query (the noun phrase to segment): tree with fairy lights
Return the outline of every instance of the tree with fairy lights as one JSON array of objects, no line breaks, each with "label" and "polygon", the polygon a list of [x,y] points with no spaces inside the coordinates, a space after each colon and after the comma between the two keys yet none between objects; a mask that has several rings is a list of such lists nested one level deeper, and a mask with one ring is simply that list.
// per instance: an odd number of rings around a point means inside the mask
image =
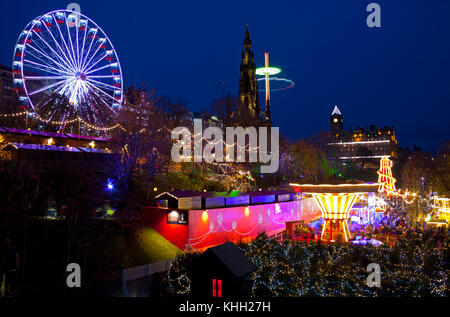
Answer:
[{"label": "tree with fairy lights", "polygon": [[[384,296],[395,297],[418,296],[422,297],[431,296],[448,296],[448,277],[450,272],[449,261],[449,242],[447,237],[440,248],[436,248],[436,244],[417,233],[411,232],[406,237],[399,239],[393,247],[383,244],[377,247],[370,245],[357,245],[346,243],[327,244],[322,242],[306,243],[299,241],[285,240],[281,242],[271,239],[264,234],[259,235],[254,241],[239,246],[248,258],[258,267],[251,277],[253,283],[252,296],[354,296],[375,297]],[[169,274],[178,294],[187,294],[186,278],[189,274],[189,268],[190,258],[182,255],[175,263]],[[369,263],[379,263],[381,267],[381,287],[369,287],[366,282],[368,274],[366,268]]]}]

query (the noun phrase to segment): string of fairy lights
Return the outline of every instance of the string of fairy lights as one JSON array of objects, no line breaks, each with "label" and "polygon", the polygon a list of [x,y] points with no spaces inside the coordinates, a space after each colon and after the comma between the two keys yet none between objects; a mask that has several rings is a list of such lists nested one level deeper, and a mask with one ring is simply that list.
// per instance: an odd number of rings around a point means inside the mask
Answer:
[{"label": "string of fairy lights", "polygon": [[[383,156],[380,160],[380,168],[378,172],[379,193],[385,193],[388,197],[391,196],[401,198],[405,203],[409,205],[413,203],[417,197],[417,193],[411,192],[407,190],[402,193],[401,191],[396,189],[395,184],[396,180],[392,174],[392,163],[387,156]],[[92,124],[79,117],[69,120],[63,121],[59,121],[44,119],[35,113],[31,113],[27,111],[6,114],[0,114],[0,118],[14,118],[24,116],[31,116],[44,123],[54,125],[64,125],[76,123],[82,124],[88,128],[104,132],[109,132],[116,129],[120,129],[125,132],[134,133],[129,131],[119,123],[109,127],[103,127]],[[229,144],[222,139],[216,140],[211,140],[202,136],[201,132],[193,135],[194,143],[194,147],[200,143],[207,141],[213,147],[220,144],[224,145],[227,153],[225,158],[227,162],[229,159],[228,149],[236,147],[237,151],[244,151],[250,153],[256,153],[260,146],[252,147],[250,144],[243,146],[236,142]],[[243,176],[254,182],[250,172],[237,169],[226,163],[215,162],[215,154],[212,153],[208,159],[209,163],[219,168],[221,172],[236,181],[235,179],[228,174],[225,168],[230,169],[232,174]],[[189,145],[190,141],[184,140],[179,140],[183,146]],[[192,156],[181,156],[183,161],[192,159]],[[144,133],[148,129],[142,128],[136,133],[140,134]],[[184,127],[179,132],[190,132],[188,128]],[[166,128],[170,134],[174,131]],[[162,131],[161,128],[154,132]]]},{"label": "string of fairy lights", "polygon": [[[59,126],[76,123],[83,125],[90,129],[97,130],[103,132],[109,132],[116,129],[119,129],[125,132],[133,133],[132,131],[128,131],[122,124],[118,123],[109,127],[103,127],[91,124],[79,117],[69,120],[63,121],[59,121],[44,119],[37,114],[26,111],[7,114],[0,114],[0,118],[14,118],[24,116],[30,116],[44,123]],[[249,171],[243,171],[225,163],[215,162],[215,157],[214,153],[210,159],[210,163],[220,169],[221,173],[225,175],[233,181],[235,182],[239,181],[228,174],[232,174],[240,176],[240,178],[254,181],[254,180]],[[238,143],[228,144],[223,140],[213,141],[201,136],[201,132],[193,135],[194,140],[194,146],[200,142],[208,141],[213,147],[221,143],[225,146],[226,149],[236,146],[238,150],[257,153],[259,147],[242,146]],[[141,134],[148,130],[143,128],[136,133]],[[189,131],[186,127],[181,130],[183,132]],[[166,128],[170,135],[173,131],[167,128]],[[181,157],[184,159],[192,159],[192,157]],[[161,131],[161,128],[154,131],[155,133]],[[183,139],[182,142],[183,145],[187,145]],[[229,154],[226,157],[227,160],[229,158]]]},{"label": "string of fairy lights", "polygon": [[24,116],[31,116],[40,121],[47,124],[55,125],[59,125],[59,126],[68,124],[72,124],[77,122],[82,124],[91,129],[100,130],[98,131],[107,132],[119,128],[124,129],[121,124],[118,123],[110,127],[101,127],[90,123],[84,120],[80,117],[68,120],[62,121],[57,121],[48,119],[44,119],[35,113],[31,113],[27,111],[20,112],[8,114],[0,114],[0,118],[12,118]]},{"label": "string of fairy lights", "polygon": [[434,193],[428,196],[424,196],[422,197],[413,192],[406,191],[403,193],[395,188],[395,183],[396,181],[391,172],[392,163],[387,156],[380,159],[380,169],[378,172],[379,193],[385,193],[388,197],[391,196],[401,198],[406,205],[411,205],[417,198],[418,202],[422,203],[433,211],[425,217],[425,223],[432,224],[442,225],[447,224],[450,219],[450,198],[440,197]]}]

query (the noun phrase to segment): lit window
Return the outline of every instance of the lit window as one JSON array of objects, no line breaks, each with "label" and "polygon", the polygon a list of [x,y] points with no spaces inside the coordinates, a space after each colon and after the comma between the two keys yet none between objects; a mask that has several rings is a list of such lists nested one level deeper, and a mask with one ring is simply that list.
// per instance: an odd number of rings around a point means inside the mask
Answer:
[{"label": "lit window", "polygon": [[212,296],[215,297],[222,297],[222,281],[218,279],[212,279]]}]

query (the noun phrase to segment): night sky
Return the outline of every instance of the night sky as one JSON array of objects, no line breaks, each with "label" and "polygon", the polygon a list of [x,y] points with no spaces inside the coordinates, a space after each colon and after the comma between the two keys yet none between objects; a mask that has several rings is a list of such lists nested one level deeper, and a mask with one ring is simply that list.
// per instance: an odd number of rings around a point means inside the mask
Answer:
[{"label": "night sky", "polygon": [[[257,64],[262,67],[265,48],[270,52],[271,65],[284,69],[280,76],[295,81],[295,87],[289,90],[272,93],[272,116],[275,126],[281,126],[281,132],[293,138],[307,137],[321,130],[328,130],[331,111],[336,103],[343,114],[345,128],[375,124],[379,126],[394,126],[401,147],[416,145],[427,151],[436,151],[443,140],[450,139],[450,0],[372,1],[359,0],[261,1],[229,0],[223,1],[144,1],[126,0],[92,1],[78,0],[82,13],[94,20],[108,35],[117,50],[124,74],[125,86],[146,84],[160,95],[164,94],[184,101],[193,112],[208,108],[213,100],[222,96],[224,80],[232,95],[237,95],[242,44],[247,21]],[[9,1],[1,0],[0,5],[0,63],[10,65],[14,46],[18,36],[27,23],[35,17],[52,10],[63,8],[71,1]],[[381,28],[368,28],[366,24],[366,5],[374,1],[381,5]]]}]

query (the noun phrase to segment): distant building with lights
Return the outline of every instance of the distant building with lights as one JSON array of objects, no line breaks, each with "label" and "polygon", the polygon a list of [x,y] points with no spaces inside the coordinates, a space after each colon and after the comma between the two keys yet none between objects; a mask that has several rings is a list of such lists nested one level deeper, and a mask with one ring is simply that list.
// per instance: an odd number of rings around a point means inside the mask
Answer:
[{"label": "distant building with lights", "polygon": [[328,155],[330,159],[335,161],[339,160],[344,163],[349,162],[353,162],[359,164],[364,168],[378,168],[381,157],[388,156],[393,159],[398,158],[398,143],[395,137],[394,127],[386,127],[380,128],[372,125],[368,128],[361,128],[357,126],[353,129],[347,130],[344,129],[343,116],[338,107],[335,106],[330,117],[330,129],[329,140],[327,148]]},{"label": "distant building with lights", "polygon": [[13,113],[16,109],[18,103],[16,94],[14,90],[13,83],[13,78],[12,69],[3,65],[0,65],[0,113],[6,114]]}]

